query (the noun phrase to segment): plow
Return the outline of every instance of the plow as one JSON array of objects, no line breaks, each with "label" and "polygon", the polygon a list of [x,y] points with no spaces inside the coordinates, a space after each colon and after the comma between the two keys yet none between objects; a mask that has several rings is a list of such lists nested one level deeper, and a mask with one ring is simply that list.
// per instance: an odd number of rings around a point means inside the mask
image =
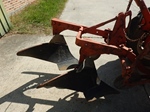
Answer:
[{"label": "plow", "polygon": [[[113,18],[98,24],[91,26],[86,26],[64,21],[56,18],[52,19],[51,21],[53,32],[54,37],[50,41],[50,42],[28,48],[22,50],[17,53],[18,56],[27,56],[36,58],[55,63],[58,65],[59,70],[67,70],[67,73],[58,76],[54,78],[48,80],[43,83],[38,85],[37,88],[44,87],[54,87],[75,90],[83,93],[86,99],[89,100],[110,94],[117,94],[120,92],[116,89],[120,89],[126,87],[131,87],[145,84],[150,83],[150,13],[149,9],[143,0],[129,0],[129,2],[125,12],[121,12]],[[116,88],[112,87],[101,80],[102,79],[98,76],[94,61],[98,59],[102,54],[112,54],[118,56],[119,60],[120,60],[121,70],[120,76],[114,80],[114,85]],[[67,44],[63,35],[61,35],[61,31],[69,30],[77,32],[75,43],[80,48],[79,53],[79,58],[77,59],[72,55]],[[134,1],[140,10],[136,16],[132,18],[132,11],[129,9]],[[85,34],[92,34],[104,39],[104,43],[99,42],[95,41],[91,38],[87,38],[83,36]],[[101,27],[114,21],[114,25],[112,29],[109,28],[102,30]]]}]

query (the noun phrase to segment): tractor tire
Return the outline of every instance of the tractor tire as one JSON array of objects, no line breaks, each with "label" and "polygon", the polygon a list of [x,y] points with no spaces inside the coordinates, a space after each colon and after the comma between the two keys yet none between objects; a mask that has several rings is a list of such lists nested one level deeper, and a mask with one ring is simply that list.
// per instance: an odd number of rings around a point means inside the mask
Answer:
[{"label": "tractor tire", "polygon": [[[139,25],[142,19],[142,17],[143,17],[141,12],[139,12],[137,16],[132,19],[128,27],[127,32],[127,38],[128,36],[127,43],[127,47],[132,48],[133,52],[138,56],[142,51],[142,49],[145,47],[141,46],[144,44],[144,40],[141,40],[140,38],[145,32],[141,29],[140,29]],[[150,54],[149,54],[145,56],[141,61],[144,66],[148,66],[149,68],[150,64]],[[150,11],[150,8],[149,9]]]}]

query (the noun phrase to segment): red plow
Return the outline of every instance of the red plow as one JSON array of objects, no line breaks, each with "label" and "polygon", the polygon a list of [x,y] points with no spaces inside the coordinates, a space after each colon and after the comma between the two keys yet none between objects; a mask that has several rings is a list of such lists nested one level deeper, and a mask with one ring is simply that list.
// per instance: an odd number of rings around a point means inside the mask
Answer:
[{"label": "red plow", "polygon": [[[27,56],[36,58],[52,62],[57,64],[60,70],[72,69],[65,74],[60,75],[43,83],[38,86],[38,88],[48,86],[53,87],[64,88],[73,90],[83,92],[86,99],[90,100],[95,97],[97,98],[105,95],[112,94],[116,94],[120,93],[116,89],[111,87],[101,80],[98,76],[97,71],[93,62],[97,59],[103,54],[111,54],[116,55],[119,57],[122,69],[121,75],[113,82],[116,88],[130,87],[145,84],[150,82],[150,32],[149,34],[150,28],[150,12],[143,0],[134,0],[139,8],[140,10],[136,17],[132,18],[132,11],[130,10],[133,0],[130,0],[125,12],[121,12],[115,17],[111,19],[101,23],[95,25],[90,27],[76,24],[60,20],[55,18],[51,20],[53,28],[53,33],[54,37],[50,41],[49,43],[46,43],[23,50],[18,52],[17,55],[22,56]],[[79,54],[80,54],[79,59],[76,59],[71,53],[63,35],[59,34],[65,30],[69,30],[77,32],[75,44],[80,47]],[[105,43],[96,42],[91,38],[86,38],[82,36],[85,34],[91,34],[96,35],[104,39]],[[101,30],[100,27],[112,22],[114,22],[114,26],[112,30],[108,28],[109,29]],[[129,20],[127,23],[127,18]]]}]

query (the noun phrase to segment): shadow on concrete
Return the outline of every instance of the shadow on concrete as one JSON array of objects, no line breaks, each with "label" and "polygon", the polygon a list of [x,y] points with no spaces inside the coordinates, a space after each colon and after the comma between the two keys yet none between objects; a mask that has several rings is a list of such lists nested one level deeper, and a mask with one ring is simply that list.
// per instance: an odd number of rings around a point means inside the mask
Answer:
[{"label": "shadow on concrete", "polygon": [[[24,72],[22,73],[31,74],[29,73],[39,75],[39,77],[33,80],[32,80],[24,85],[23,85],[10,93],[0,98],[0,104],[1,104],[7,101],[7,102],[11,102],[25,104],[29,105],[29,107],[27,111],[28,112],[32,112],[33,108],[36,103],[43,104],[51,104],[52,102],[48,100],[36,99],[30,97],[25,95],[24,94],[23,92],[30,89],[36,88],[37,84],[36,86],[35,83],[43,82],[43,80],[44,80],[55,77],[57,75],[53,74],[38,73],[36,72]],[[44,74],[44,78],[43,76]]]},{"label": "shadow on concrete", "polygon": [[[145,89],[145,85],[139,85],[141,86],[137,86],[124,89],[120,90],[120,94],[116,95],[110,95],[105,97],[106,99],[110,99],[111,100],[111,104],[110,106],[112,107],[111,112],[149,112],[150,110],[150,100],[148,94],[147,94]],[[121,69],[120,60],[118,59],[116,60],[107,62],[106,64],[99,67],[97,71],[101,80],[102,80],[111,86],[114,87],[114,81],[117,77],[121,75]],[[103,111],[106,112],[108,111]]]},{"label": "shadow on concrete", "polygon": [[[37,83],[42,83],[42,82],[55,77],[59,74],[52,74],[36,72],[21,72],[25,74],[39,75],[39,77],[25,84],[8,94],[0,98],[0,105],[6,102],[17,103],[21,104],[25,104],[29,106],[26,112],[31,112],[33,111],[36,104],[50,105],[53,106],[48,112],[57,112],[55,111],[61,112],[68,111],[66,110],[72,111],[72,109],[74,110],[79,109],[79,111],[85,111],[89,109],[93,106],[97,104],[95,103],[99,101],[93,102],[89,104],[88,103],[84,98],[78,98],[79,94],[76,92],[74,92],[70,94],[69,95],[64,97],[63,99],[59,99],[58,101],[52,101],[48,99],[47,100],[43,99],[33,98],[24,94],[24,92],[30,89],[35,89],[37,87]],[[71,99],[69,101],[65,99],[69,98],[67,97],[71,97]],[[83,108],[78,108],[82,105]],[[90,108],[89,106],[90,104]]]},{"label": "shadow on concrete", "polygon": [[[59,101],[52,101],[49,99],[46,100],[44,99],[33,98],[24,94],[25,91],[34,88],[38,85],[34,85],[35,83],[39,83],[44,81],[45,80],[52,78],[58,75],[59,74],[51,74],[35,72],[22,72],[25,74],[32,74],[39,75],[39,77],[25,84],[8,94],[0,98],[0,104],[2,104],[6,102],[11,102],[23,104],[27,104],[29,106],[26,112],[32,112],[34,109],[35,104],[41,104],[54,106],[52,108],[47,111],[48,112],[149,112],[150,110],[150,102],[148,98],[145,93],[145,91],[142,86],[133,87],[125,90],[119,90],[121,94],[104,96],[104,99],[101,98],[92,102],[88,102],[83,98],[79,98],[79,93],[77,92],[73,92],[67,96],[66,96],[62,99],[57,100]],[[98,72],[100,76],[103,81],[108,82],[109,85],[113,86],[113,81],[120,71],[119,66],[119,60],[114,60],[116,61],[109,62],[102,66],[98,68]],[[69,96],[69,100],[67,99]]]}]

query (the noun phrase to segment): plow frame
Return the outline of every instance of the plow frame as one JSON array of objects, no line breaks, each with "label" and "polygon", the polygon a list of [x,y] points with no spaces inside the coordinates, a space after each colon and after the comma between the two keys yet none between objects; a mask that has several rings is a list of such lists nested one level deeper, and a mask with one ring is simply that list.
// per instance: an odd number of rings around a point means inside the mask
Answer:
[{"label": "plow frame", "polygon": [[[121,12],[113,18],[108,20],[89,27],[87,26],[76,24],[69,22],[63,21],[55,18],[51,20],[52,27],[53,29],[53,33],[54,37],[50,41],[50,42],[28,48],[18,52],[17,55],[20,56],[27,56],[36,58],[40,59],[57,64],[59,70],[73,69],[64,74],[58,76],[54,78],[48,80],[43,83],[38,85],[37,88],[44,87],[53,87],[64,88],[82,92],[87,100],[90,100],[95,97],[96,98],[106,95],[111,94],[117,94],[120,92],[113,88],[101,80],[98,76],[96,68],[94,62],[94,60],[98,59],[102,54],[112,54],[118,56],[120,60],[122,70],[120,76],[115,79],[114,84],[118,89],[122,89],[124,87],[129,87],[143,84],[150,83],[150,65],[145,65],[142,60],[148,60],[150,63],[150,14],[149,10],[143,0],[134,0],[137,5],[140,9],[139,15],[138,13],[139,18],[132,18],[132,12],[130,9],[133,0],[130,0],[125,12]],[[61,35],[61,31],[69,30],[77,32],[76,38],[75,40],[75,44],[80,47],[79,54],[79,58],[77,59],[72,55],[67,44],[63,35]],[[84,34],[92,34],[104,39],[104,43],[95,41],[91,38],[88,37],[84,37]],[[142,35],[138,33],[138,35],[129,35],[137,32],[133,33],[131,28],[134,22],[136,23],[136,30],[141,31]],[[107,29],[101,30],[100,26],[101,27],[107,24],[114,22],[114,25],[112,29]],[[135,52],[139,47],[141,51],[137,53]],[[134,47],[128,44],[134,42]],[[138,38],[134,39],[134,36],[138,36]],[[136,47],[136,49],[133,48]]]},{"label": "plow frame", "polygon": [[[129,9],[133,0],[130,0],[127,9],[125,13],[122,12],[118,14],[119,15],[109,20],[95,25],[90,27],[85,26],[72,23],[60,20],[55,18],[51,20],[52,25],[53,29],[53,35],[59,35],[62,31],[67,30],[78,32],[76,38],[76,45],[80,46],[80,54],[78,66],[82,65],[82,64],[86,58],[91,57],[97,57],[96,59],[102,54],[112,54],[117,55],[120,59],[120,60],[122,67],[122,72],[123,84],[126,85],[131,86],[135,85],[144,84],[148,82],[150,82],[149,68],[147,68],[141,64],[140,59],[141,59],[147,54],[150,52],[150,38],[148,34],[146,41],[145,39],[145,47],[142,53],[138,56],[134,54],[131,48],[126,47],[127,38],[126,31],[128,27],[126,27],[126,18],[129,17],[129,24],[130,24],[132,13]],[[136,3],[139,7],[143,16],[140,26],[143,31],[145,31],[149,32],[150,28],[150,13],[146,5],[143,0],[135,0]],[[82,35],[87,33],[103,37],[106,43],[102,43],[96,42],[91,39],[87,38],[83,38]],[[146,80],[141,80],[137,82],[130,82],[129,80],[132,76],[132,74],[135,74],[138,67],[140,71],[144,73],[144,76],[143,76],[139,78],[144,79]],[[116,21],[115,22],[113,30],[108,29],[102,30],[98,29],[98,28],[107,24],[114,21]],[[131,61],[131,65],[127,64],[126,59],[128,59]],[[77,70],[80,68],[76,67],[75,69]]]}]

